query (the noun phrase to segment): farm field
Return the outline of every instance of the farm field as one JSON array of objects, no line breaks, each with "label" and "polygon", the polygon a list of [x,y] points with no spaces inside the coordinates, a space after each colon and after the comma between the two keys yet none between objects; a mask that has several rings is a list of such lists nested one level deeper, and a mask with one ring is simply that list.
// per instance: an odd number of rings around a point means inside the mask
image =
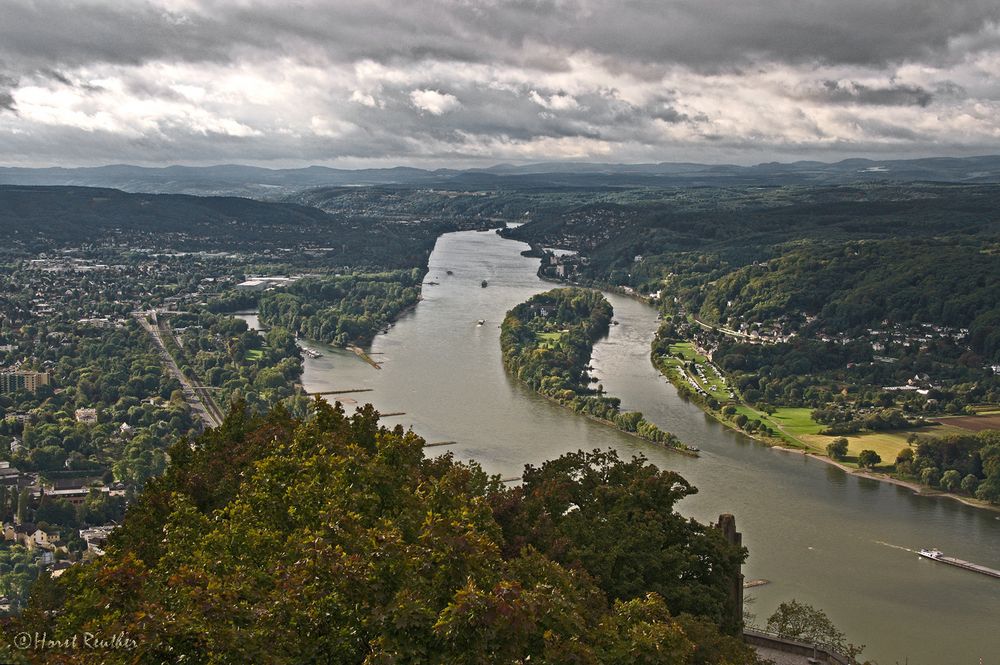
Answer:
[{"label": "farm field", "polygon": [[[865,432],[858,434],[846,436],[848,443],[848,463],[863,450],[872,450],[879,454],[883,461],[883,465],[893,464],[899,452],[909,446],[907,439],[911,434],[916,433],[923,436],[941,436],[968,433],[959,428],[948,425],[933,426],[886,432]],[[822,435],[818,434],[805,434],[800,437],[807,444],[825,454],[826,446],[838,437]]]},{"label": "farm field", "polygon": [[989,429],[1000,429],[1000,413],[996,412],[986,412],[971,416],[964,416],[941,418],[937,420],[943,425],[968,431],[977,432]]}]

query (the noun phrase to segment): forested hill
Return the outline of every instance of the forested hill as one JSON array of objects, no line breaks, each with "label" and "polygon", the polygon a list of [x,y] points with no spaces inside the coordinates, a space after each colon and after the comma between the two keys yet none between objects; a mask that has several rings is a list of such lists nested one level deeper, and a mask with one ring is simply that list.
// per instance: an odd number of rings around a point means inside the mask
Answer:
[{"label": "forested hill", "polygon": [[708,285],[700,309],[701,318],[715,322],[740,321],[750,323],[783,320],[797,327],[808,318],[816,317],[816,326],[829,333],[861,333],[865,327],[880,326],[882,321],[905,324],[926,322],[957,328],[972,328],[974,342],[982,336],[976,328],[1000,312],[1000,247],[958,237],[950,238],[850,242],[835,246],[813,243],[797,247],[766,263],[743,267]]},{"label": "forested hill", "polygon": [[[867,239],[961,236],[994,241],[1000,234],[1000,185],[906,185],[878,183],[830,187],[754,187],[646,190],[623,191],[613,195],[603,192],[592,193],[589,202],[566,201],[563,205],[532,216],[532,222],[506,233],[510,238],[582,251],[591,259],[587,275],[638,285],[643,277],[660,277],[660,268],[701,262],[700,272],[712,272],[717,258],[733,267],[778,255],[786,243],[804,239],[828,242]],[[634,265],[636,256],[644,257],[640,265]]]},{"label": "forested hill", "polygon": [[542,245],[578,250],[585,258],[567,265],[575,281],[626,285],[648,295],[667,287],[672,301],[708,321],[736,327],[760,323],[787,335],[808,322],[813,332],[861,334],[868,328],[927,324],[969,330],[972,349],[988,358],[1000,359],[1000,185],[903,185],[882,183],[836,187],[733,188],[692,190],[665,190],[597,195],[592,203],[546,211],[524,226],[504,231],[505,236]]},{"label": "forested hill", "polygon": [[240,251],[267,254],[273,259],[294,258],[300,265],[311,257],[320,257],[329,264],[399,268],[423,267],[436,237],[442,232],[459,228],[459,223],[436,221],[423,224],[395,224],[370,218],[358,219],[348,214],[332,214],[310,207],[288,203],[271,203],[233,197],[203,197],[168,194],[130,194],[118,190],[72,187],[42,187],[0,186],[0,228],[4,229],[6,250],[24,253],[87,245],[113,244],[183,251]]},{"label": "forested hill", "polygon": [[[612,452],[572,453],[538,467],[526,466],[522,485],[509,488],[474,464],[424,456],[423,441],[411,432],[381,427],[370,404],[348,417],[341,408],[317,400],[311,417],[299,422],[281,411],[250,419],[238,407],[220,428],[206,433],[193,448],[183,441],[171,450],[172,464],[163,478],[150,483],[111,538],[106,555],[66,570],[58,579],[42,577],[23,616],[1,622],[6,633],[124,635],[132,648],[60,652],[64,663],[269,663],[273,665],[411,663],[470,665],[485,663],[645,663],[754,665],[758,658],[740,639],[741,610],[731,593],[747,551],[728,543],[720,531],[675,513],[675,504],[696,490],[675,472],[658,470],[641,459],[621,460]],[[20,657],[5,643],[0,657]]]}]

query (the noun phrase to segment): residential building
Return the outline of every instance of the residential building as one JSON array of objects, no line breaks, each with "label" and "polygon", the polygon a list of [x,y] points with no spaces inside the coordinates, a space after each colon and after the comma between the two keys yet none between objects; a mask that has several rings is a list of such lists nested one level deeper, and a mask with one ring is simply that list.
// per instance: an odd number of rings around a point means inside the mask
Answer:
[{"label": "residential building", "polygon": [[10,463],[6,461],[0,461],[0,486],[13,487],[18,486],[21,478],[21,473],[19,469],[10,465]]},{"label": "residential building", "polygon": [[95,555],[100,556],[104,554],[104,550],[109,534],[118,526],[112,524],[85,529],[81,529],[79,533],[81,539],[87,543],[87,549]]},{"label": "residential building", "polygon": [[40,372],[16,370],[0,372],[0,393],[10,393],[19,390],[27,390],[30,392],[36,392],[39,387],[49,385],[50,381],[50,375],[46,372]]},{"label": "residential building", "polygon": [[45,529],[37,528],[31,536],[35,547],[50,551],[63,547],[58,530],[51,528]]}]

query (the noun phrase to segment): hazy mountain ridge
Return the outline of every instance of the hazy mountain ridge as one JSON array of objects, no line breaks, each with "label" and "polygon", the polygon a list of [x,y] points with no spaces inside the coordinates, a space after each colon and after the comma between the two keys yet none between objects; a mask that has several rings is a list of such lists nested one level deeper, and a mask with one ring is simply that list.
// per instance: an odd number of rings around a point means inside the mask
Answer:
[{"label": "hazy mountain ridge", "polygon": [[931,158],[900,160],[849,159],[833,163],[802,161],[790,163],[772,162],[749,166],[684,163],[615,164],[571,162],[546,162],[523,165],[500,164],[487,168],[432,170],[404,167],[349,170],[319,166],[291,169],[273,169],[233,164],[202,167],[178,166],[155,168],[124,165],[72,168],[0,168],[0,184],[105,187],[135,192],[246,196],[256,198],[277,198],[302,189],[327,186],[389,185],[446,187],[603,186],[679,186],[817,184],[838,184],[868,181],[925,181],[959,183],[1000,183],[1000,155],[959,158]]}]

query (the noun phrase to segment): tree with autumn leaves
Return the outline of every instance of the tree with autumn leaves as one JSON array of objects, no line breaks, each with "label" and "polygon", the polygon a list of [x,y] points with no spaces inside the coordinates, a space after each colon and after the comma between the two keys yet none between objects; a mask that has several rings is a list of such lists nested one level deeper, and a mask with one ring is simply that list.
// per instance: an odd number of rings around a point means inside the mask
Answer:
[{"label": "tree with autumn leaves", "polygon": [[[755,655],[739,640],[728,593],[746,553],[728,544],[717,531],[676,515],[673,504],[695,490],[676,474],[657,470],[640,458],[624,462],[611,452],[575,453],[526,471],[523,485],[509,489],[474,463],[459,463],[450,456],[424,458],[423,440],[411,432],[379,425],[376,411],[368,405],[347,416],[341,406],[315,401],[310,417],[299,422],[280,409],[259,417],[235,408],[222,426],[203,435],[194,446],[175,445],[168,473],[149,484],[110,541],[107,556],[66,570],[59,579],[41,578],[24,613],[4,626],[5,633],[44,632],[53,637],[89,632],[99,635],[125,634],[137,644],[132,650],[58,651],[66,663],[353,663],[371,665],[415,663],[732,664],[757,663]],[[5,655],[44,663],[56,654],[29,650]]]}]

